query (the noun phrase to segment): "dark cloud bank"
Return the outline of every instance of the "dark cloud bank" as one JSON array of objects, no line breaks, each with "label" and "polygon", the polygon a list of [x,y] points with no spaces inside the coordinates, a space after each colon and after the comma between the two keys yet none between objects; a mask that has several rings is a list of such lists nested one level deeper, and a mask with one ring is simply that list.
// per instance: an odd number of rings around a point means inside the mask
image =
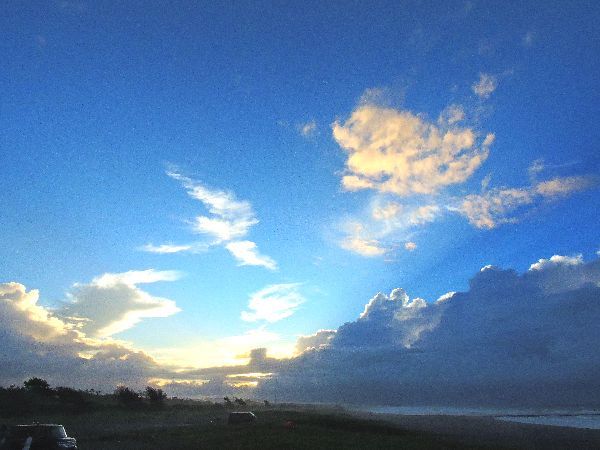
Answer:
[{"label": "dark cloud bank", "polygon": [[555,257],[548,260],[541,260],[523,274],[487,266],[471,280],[469,291],[445,296],[431,305],[419,299],[410,301],[403,290],[397,289],[388,296],[379,294],[372,299],[359,319],[341,326],[325,345],[307,351],[284,366],[277,377],[261,384],[255,394],[292,400],[366,404],[415,405],[499,405],[600,406],[600,260],[584,263],[581,258]]},{"label": "dark cloud bank", "polygon": [[[585,263],[580,257],[555,257],[535,263],[524,274],[487,266],[472,279],[468,292],[447,294],[433,303],[412,299],[400,288],[388,295],[378,294],[371,299],[358,319],[343,325],[337,330],[324,330],[298,340],[299,356],[288,360],[269,359],[264,351],[254,351],[249,365],[243,366],[177,371],[159,365],[147,355],[110,340],[93,340],[36,304],[37,294],[16,283],[0,284],[0,385],[19,382],[29,376],[44,376],[54,384],[111,390],[118,382],[140,387],[154,377],[174,379],[173,385],[164,387],[175,395],[220,397],[233,394],[283,401],[324,402],[381,405],[463,405],[600,407],[600,259]],[[234,382],[258,382],[258,387],[234,387]]]}]

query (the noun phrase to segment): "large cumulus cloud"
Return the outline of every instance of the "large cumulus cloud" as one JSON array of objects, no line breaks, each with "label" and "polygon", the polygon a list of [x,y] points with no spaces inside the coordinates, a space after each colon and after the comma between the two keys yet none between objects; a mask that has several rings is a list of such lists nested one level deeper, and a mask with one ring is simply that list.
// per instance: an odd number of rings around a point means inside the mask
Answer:
[{"label": "large cumulus cloud", "polygon": [[468,404],[525,405],[600,405],[600,354],[597,350],[600,343],[600,259],[585,263],[581,257],[554,256],[536,262],[524,274],[487,266],[472,279],[469,291],[447,294],[432,304],[416,298],[411,301],[403,290],[396,289],[390,295],[376,294],[356,321],[345,324],[329,337],[326,345],[308,350],[284,366],[275,381],[265,381],[258,387],[260,395],[275,395],[293,400],[385,404]]},{"label": "large cumulus cloud", "polygon": [[[136,350],[126,343],[109,338],[98,338],[91,334],[86,334],[80,322],[61,316],[39,304],[39,294],[37,290],[28,290],[23,284],[12,282],[0,284],[0,385],[20,384],[25,379],[32,376],[42,376],[54,385],[63,385],[111,391],[117,384],[122,383],[136,387],[141,387],[152,377],[178,376],[168,367],[160,366],[149,355]],[[106,283],[111,284],[111,280],[103,279]],[[146,271],[146,276],[152,275]]]}]

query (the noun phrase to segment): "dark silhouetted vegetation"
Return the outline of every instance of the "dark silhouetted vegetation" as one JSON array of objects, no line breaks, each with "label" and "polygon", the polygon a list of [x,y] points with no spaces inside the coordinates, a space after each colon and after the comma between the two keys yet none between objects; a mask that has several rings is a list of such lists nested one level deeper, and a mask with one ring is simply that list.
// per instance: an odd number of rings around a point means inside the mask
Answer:
[{"label": "dark silhouetted vegetation", "polygon": [[48,394],[52,391],[49,384],[46,380],[36,377],[32,377],[23,383],[25,389],[31,392]]},{"label": "dark silhouetted vegetation", "polygon": [[21,387],[13,385],[7,388],[0,387],[0,417],[6,417],[39,413],[78,413],[116,408],[126,408],[163,407],[167,399],[166,393],[161,389],[147,386],[143,394],[125,386],[120,386],[111,394],[104,394],[99,391],[91,389],[87,390],[79,390],[68,387],[51,387],[47,381],[41,378],[34,377],[25,381]]},{"label": "dark silhouetted vegetation", "polygon": [[114,395],[118,402],[122,405],[128,407],[133,407],[141,405],[143,400],[142,395],[130,388],[125,386],[119,386],[114,390]]},{"label": "dark silhouetted vegetation", "polygon": [[167,396],[162,389],[156,388],[149,386],[147,386],[145,390],[146,397],[152,406],[159,407],[164,405]]}]

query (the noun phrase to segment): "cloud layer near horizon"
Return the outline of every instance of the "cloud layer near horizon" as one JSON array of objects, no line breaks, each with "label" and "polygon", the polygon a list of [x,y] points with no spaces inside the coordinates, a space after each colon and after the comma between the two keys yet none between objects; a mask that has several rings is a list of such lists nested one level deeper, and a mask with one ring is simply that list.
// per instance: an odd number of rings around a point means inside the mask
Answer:
[{"label": "cloud layer near horizon", "polygon": [[600,320],[600,259],[585,264],[580,256],[568,257],[556,255],[549,259],[541,259],[523,274],[487,266],[471,280],[469,291],[447,294],[431,304],[417,298],[411,300],[403,290],[397,288],[390,295],[378,294],[371,299],[358,319],[314,337],[315,345],[304,338],[300,346],[307,350],[283,368],[276,381],[265,381],[259,387],[259,394],[282,396],[288,400],[345,402],[379,404],[478,404],[533,405],[597,404],[600,400],[600,384],[596,376],[600,364],[598,324]]},{"label": "cloud layer near horizon", "polygon": [[[597,405],[600,400],[600,385],[596,376],[600,363],[598,325],[600,321],[600,258],[586,263],[581,256],[555,256],[535,261],[524,274],[487,266],[474,276],[467,292],[450,292],[431,303],[419,298],[411,299],[403,289],[395,289],[388,295],[379,293],[369,300],[359,318],[334,330],[321,330],[298,339],[297,348],[300,355],[287,361],[268,358],[264,350],[251,352],[249,365],[180,370],[159,364],[148,355],[110,338],[100,339],[88,336],[78,324],[39,305],[37,291],[29,291],[19,283],[0,284],[0,313],[3,319],[0,329],[0,384],[17,383],[30,376],[43,376],[54,384],[111,390],[118,382],[140,387],[154,379],[170,391],[191,396],[231,394],[296,401],[314,401],[381,404],[498,405],[526,406]],[[249,319],[267,321],[284,317],[303,300],[295,294],[296,285],[275,285],[255,294],[249,305]],[[121,274],[110,274],[94,279],[93,284],[111,286],[116,282],[134,284],[167,279],[175,275],[148,271],[134,271]],[[283,296],[282,308],[272,309],[268,301],[274,295]],[[162,380],[176,380],[167,386]]]},{"label": "cloud layer near horizon", "polygon": [[110,339],[97,339],[89,337],[67,318],[62,318],[38,304],[39,294],[37,290],[27,291],[26,287],[19,283],[12,282],[0,284],[0,358],[0,385],[19,384],[25,379],[32,376],[42,376],[52,384],[98,389],[110,392],[119,383],[140,387],[151,377],[164,376],[172,373],[168,368],[158,366],[151,357],[121,342]]}]

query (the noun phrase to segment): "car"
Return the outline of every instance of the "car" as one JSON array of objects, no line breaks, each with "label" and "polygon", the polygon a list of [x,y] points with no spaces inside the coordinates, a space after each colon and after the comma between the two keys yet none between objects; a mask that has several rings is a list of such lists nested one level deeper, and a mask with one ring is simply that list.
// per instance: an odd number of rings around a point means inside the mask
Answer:
[{"label": "car", "polygon": [[246,411],[247,412],[230,412],[228,419],[228,423],[229,425],[254,423],[256,421],[256,417],[254,413]]},{"label": "car", "polygon": [[43,424],[35,423],[30,425],[17,425],[10,427],[4,439],[5,441],[0,449],[5,450],[21,450],[25,448],[32,450],[77,450],[77,446],[76,439],[68,436],[63,426],[56,424]]}]

